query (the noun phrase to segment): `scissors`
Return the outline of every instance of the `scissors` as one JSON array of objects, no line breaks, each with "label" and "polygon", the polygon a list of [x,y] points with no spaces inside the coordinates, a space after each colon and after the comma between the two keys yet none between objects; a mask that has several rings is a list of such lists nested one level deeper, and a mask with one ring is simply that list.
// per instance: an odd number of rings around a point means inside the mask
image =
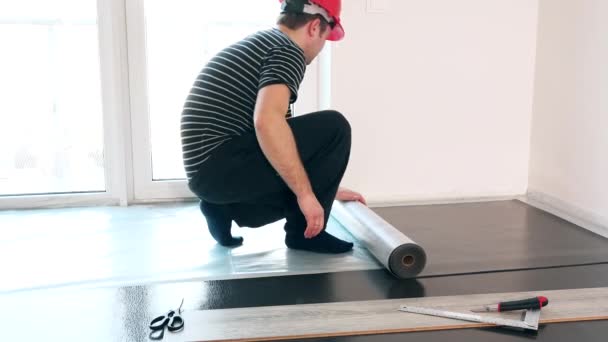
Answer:
[{"label": "scissors", "polygon": [[183,298],[182,301],[177,311],[171,310],[167,313],[163,315],[157,317],[152,320],[149,326],[152,331],[149,335],[150,339],[155,340],[162,340],[164,336],[164,330],[166,326],[169,332],[176,332],[182,330],[184,326],[184,320],[180,315],[182,311],[181,310],[184,300]]}]

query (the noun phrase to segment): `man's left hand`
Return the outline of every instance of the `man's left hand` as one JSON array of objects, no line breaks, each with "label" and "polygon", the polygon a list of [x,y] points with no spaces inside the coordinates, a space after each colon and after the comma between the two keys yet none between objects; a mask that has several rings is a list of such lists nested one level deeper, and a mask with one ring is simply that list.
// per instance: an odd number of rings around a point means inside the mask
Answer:
[{"label": "man's left hand", "polygon": [[367,205],[365,198],[360,194],[354,191],[350,190],[346,188],[340,187],[338,190],[336,197],[336,200],[343,201],[358,201],[364,204],[365,205]]}]

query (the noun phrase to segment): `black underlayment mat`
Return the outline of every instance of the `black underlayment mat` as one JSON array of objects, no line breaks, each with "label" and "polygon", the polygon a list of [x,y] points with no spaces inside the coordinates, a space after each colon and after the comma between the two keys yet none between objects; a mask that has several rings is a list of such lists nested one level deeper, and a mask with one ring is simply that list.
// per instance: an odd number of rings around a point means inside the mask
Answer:
[{"label": "black underlayment mat", "polygon": [[426,256],[426,265],[417,277],[476,273],[511,270],[517,270],[603,263],[608,263],[608,239],[546,212],[516,200],[505,201],[459,204],[412,206],[373,208],[374,212],[424,249]]}]

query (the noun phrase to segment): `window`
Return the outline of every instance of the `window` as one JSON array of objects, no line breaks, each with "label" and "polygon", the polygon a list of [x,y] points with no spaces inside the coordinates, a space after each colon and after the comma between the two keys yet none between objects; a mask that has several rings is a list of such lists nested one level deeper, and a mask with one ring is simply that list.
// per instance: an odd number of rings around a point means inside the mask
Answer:
[{"label": "window", "polygon": [[[177,0],[171,1],[149,0],[13,0],[0,2],[0,43],[4,50],[0,57],[0,177],[0,208],[9,208],[86,203],[127,203],[192,197],[185,180],[180,141],[180,118],[182,107],[197,74],[211,57],[222,48],[258,30],[274,27],[281,6],[278,0]],[[309,66],[295,108],[296,115],[319,109],[318,90],[319,68],[316,62]],[[328,57],[320,65],[327,69]]]},{"label": "window", "polygon": [[276,20],[279,7],[277,0],[257,0],[205,1],[195,0],[161,1],[146,0],[144,4],[146,41],[149,111],[151,134],[152,180],[185,179],[182,159],[179,132],[179,121],[183,103],[197,74],[203,66],[213,55],[226,46],[257,30],[269,28]]},{"label": "window", "polygon": [[103,147],[103,131],[96,4],[94,0],[49,1],[39,0],[21,0],[0,2],[0,45],[2,49],[0,56],[0,91],[1,96],[0,107],[0,195],[14,195],[98,191],[105,191],[105,181]]}]

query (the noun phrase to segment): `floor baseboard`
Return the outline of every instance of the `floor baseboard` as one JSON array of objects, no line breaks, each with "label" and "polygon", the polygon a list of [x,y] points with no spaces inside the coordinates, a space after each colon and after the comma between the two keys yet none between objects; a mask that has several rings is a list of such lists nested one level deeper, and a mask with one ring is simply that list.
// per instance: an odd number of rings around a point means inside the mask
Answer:
[{"label": "floor baseboard", "polygon": [[525,198],[525,195],[499,195],[495,196],[475,196],[467,197],[423,198],[417,198],[398,200],[370,201],[368,202],[370,208],[379,207],[409,206],[430,205],[453,204],[467,203],[486,202],[518,200]]},{"label": "floor baseboard", "polygon": [[602,236],[608,238],[608,219],[599,215],[566,202],[560,199],[542,192],[531,189],[528,192],[525,198],[520,198],[521,201],[537,208],[548,212],[559,217],[584,228],[592,232]]}]

